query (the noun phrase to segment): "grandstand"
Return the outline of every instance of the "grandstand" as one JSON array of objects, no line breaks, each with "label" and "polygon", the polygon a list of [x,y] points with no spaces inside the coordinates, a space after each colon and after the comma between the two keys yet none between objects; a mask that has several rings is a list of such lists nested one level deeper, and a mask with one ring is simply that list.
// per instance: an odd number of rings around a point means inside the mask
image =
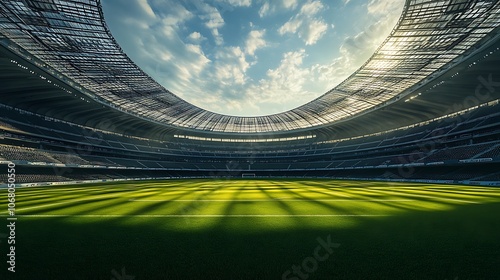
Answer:
[{"label": "grandstand", "polygon": [[[240,178],[242,173],[254,174],[258,177],[308,177],[422,181],[486,184],[496,184],[485,180],[499,170],[500,150],[500,106],[496,100],[445,118],[417,123],[410,126],[358,137],[327,140],[318,134],[311,138],[280,141],[247,142],[249,138],[228,140],[224,138],[205,140],[171,137],[167,140],[124,135],[64,121],[45,118],[41,115],[5,105],[1,108],[5,114],[1,118],[3,135],[0,147],[0,160],[5,163],[12,161],[31,179],[23,182],[41,184],[51,182],[91,180],[101,178],[100,174],[112,171],[117,179],[129,179],[139,174],[139,178],[174,177],[213,177],[217,174]],[[50,181],[39,181],[48,177],[39,175],[53,172],[54,166],[68,176],[53,176]]]},{"label": "grandstand", "polygon": [[[269,116],[251,117],[226,116],[201,109],[181,99],[156,82],[131,61],[116,42],[107,27],[99,0],[5,0],[0,3],[0,169],[6,170],[9,163],[16,164],[16,181],[19,186],[43,186],[137,180],[202,178],[207,179],[236,178],[273,180],[277,178],[328,179],[500,186],[500,2],[496,0],[407,0],[396,27],[369,60],[346,80],[320,97],[295,109]],[[0,171],[0,186],[7,187],[7,174]]]}]

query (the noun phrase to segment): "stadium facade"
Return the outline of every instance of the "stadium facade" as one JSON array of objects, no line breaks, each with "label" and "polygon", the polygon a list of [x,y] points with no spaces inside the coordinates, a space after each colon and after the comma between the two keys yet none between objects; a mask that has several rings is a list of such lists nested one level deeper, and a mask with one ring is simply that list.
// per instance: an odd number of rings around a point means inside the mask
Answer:
[{"label": "stadium facade", "polygon": [[[500,3],[496,0],[406,0],[401,17],[389,36],[366,63],[342,83],[311,102],[279,114],[255,117],[228,116],[207,111],[182,100],[157,83],[130,60],[113,38],[104,20],[100,1],[92,0],[67,1],[59,0],[5,0],[0,3],[0,141],[0,163],[4,166],[13,161],[18,168],[18,182],[30,184],[175,177],[233,177],[252,176],[275,177],[317,177],[497,184],[500,180]],[[4,172],[0,177],[0,185],[8,180]]]}]

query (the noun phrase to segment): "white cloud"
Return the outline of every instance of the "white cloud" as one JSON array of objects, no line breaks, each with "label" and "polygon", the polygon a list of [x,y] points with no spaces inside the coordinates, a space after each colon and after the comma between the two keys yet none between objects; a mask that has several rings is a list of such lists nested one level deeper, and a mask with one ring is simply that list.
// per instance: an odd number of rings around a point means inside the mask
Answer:
[{"label": "white cloud", "polygon": [[292,9],[292,10],[296,8],[297,6],[297,2],[299,1],[295,0],[282,0],[282,5],[287,9]]},{"label": "white cloud", "polygon": [[322,5],[321,1],[311,1],[313,2],[309,2],[303,5],[300,10],[300,14],[311,16],[315,15],[316,14],[324,8],[323,3]]},{"label": "white cloud", "polygon": [[321,17],[315,18],[314,16],[318,13],[325,8],[321,1],[309,1],[303,5],[298,13],[292,17],[284,24],[278,29],[278,32],[281,36],[288,33],[295,34],[304,41],[306,45],[313,45],[326,34],[328,29],[328,25]]},{"label": "white cloud", "polygon": [[325,22],[318,20],[313,20],[304,30],[304,32],[300,32],[299,35],[300,38],[304,38],[305,40],[306,45],[312,45],[316,43],[326,32],[328,30],[328,26]]},{"label": "white cloud", "polygon": [[246,94],[251,103],[257,108],[274,107],[282,107],[283,104],[290,104],[299,105],[308,100],[312,96],[304,89],[304,85],[309,77],[309,69],[302,67],[303,61],[306,56],[305,51],[303,49],[293,52],[286,52],[283,56],[279,66],[273,69],[269,69],[266,73],[266,78],[261,80],[257,83],[253,83],[246,88]]},{"label": "white cloud", "polygon": [[345,38],[342,43],[339,49],[341,56],[332,61],[330,64],[321,65],[317,64],[311,68],[311,71],[315,73],[318,80],[318,82],[330,82],[332,87],[333,86],[341,82],[355,71],[371,57],[376,50],[383,42],[394,26],[398,18],[399,14],[389,13],[387,9],[384,16],[369,26],[365,30],[354,35]]},{"label": "white cloud", "polygon": [[154,18],[155,16],[155,14],[151,7],[148,3],[147,0],[138,0],[138,3],[139,5],[142,9],[149,17]]},{"label": "white cloud", "polygon": [[[213,65],[214,69],[210,76],[213,83],[206,80],[196,84],[190,89],[191,101],[196,105],[218,112],[235,115],[247,115],[250,111],[254,115],[261,115],[288,109],[292,106],[298,106],[315,98],[318,93],[306,90],[312,82],[313,73],[311,73],[311,68],[304,67],[304,60],[307,56],[304,49],[284,53],[278,66],[267,70],[264,78],[257,81],[251,80],[246,72],[252,66],[245,58],[245,53],[240,47],[226,47],[217,53]],[[202,90],[210,88],[209,94],[199,94],[195,96],[195,90]]]},{"label": "white cloud", "polygon": [[208,16],[202,16],[207,20],[205,24],[206,26],[207,27],[211,29],[217,29],[223,26],[225,22],[219,12],[214,8],[213,8],[212,12],[207,15]]},{"label": "white cloud", "polygon": [[297,6],[299,1],[295,0],[266,0],[262,5],[260,9],[259,10],[259,15],[261,18],[275,13],[279,11],[283,11],[294,10]]},{"label": "white cloud", "polygon": [[181,5],[174,5],[170,7],[170,13],[158,15],[154,20],[150,20],[150,28],[158,28],[160,32],[161,32],[166,36],[170,38],[174,38],[177,34],[179,27],[186,23],[190,19],[193,17],[193,14]]},{"label": "white cloud", "polygon": [[400,7],[403,0],[370,0],[370,1],[367,6],[368,12],[370,14],[386,15],[388,12],[394,9],[394,7]]},{"label": "white cloud", "polygon": [[187,38],[192,41],[194,42],[198,42],[202,41],[206,39],[205,37],[200,34],[202,33],[196,32],[192,32]]},{"label": "white cloud", "polygon": [[164,36],[171,39],[175,37],[177,33],[174,26],[166,24],[162,26],[162,27],[159,31],[164,34]]},{"label": "white cloud", "polygon": [[261,7],[259,10],[259,16],[262,17],[263,17],[269,13],[270,7],[270,6],[268,2],[265,2]]},{"label": "white cloud", "polygon": [[[186,44],[181,41],[167,40],[169,41],[160,41],[155,44],[150,44],[147,50],[150,54],[149,61],[150,68],[144,69],[160,83],[166,85],[168,89],[183,98],[190,94],[185,90],[192,87],[204,74],[209,66],[210,68],[211,60],[206,57],[199,45],[193,44]],[[163,43],[175,45],[174,51],[166,52],[163,49]]]},{"label": "white cloud", "polygon": [[285,89],[290,92],[296,92],[302,90],[302,86],[304,82],[305,78],[307,74],[307,70],[300,68],[306,55],[304,49],[294,52],[289,52],[285,53],[278,68],[267,70],[267,76],[270,79],[263,83],[266,84],[269,88],[277,90],[281,89]]},{"label": "white cloud", "polygon": [[223,1],[233,6],[238,7],[247,7],[251,6],[252,2],[252,0],[225,0]]},{"label": "white cloud", "polygon": [[185,46],[189,56],[190,55],[195,59],[195,63],[191,63],[190,67],[189,68],[195,71],[191,73],[197,74],[196,75],[200,73],[210,61],[204,54],[200,45],[190,44],[186,44]]},{"label": "white cloud", "polygon": [[246,76],[246,72],[250,65],[246,60],[245,54],[240,47],[227,47],[219,51],[218,51],[215,57],[216,58],[215,65],[215,75],[218,81],[224,85],[241,85],[245,83],[247,78]]},{"label": "white cloud", "polygon": [[254,55],[255,51],[260,48],[265,47],[267,44],[265,40],[263,38],[265,34],[265,30],[252,30],[249,34],[246,41],[245,45],[246,45],[245,49],[246,53],[250,55]]},{"label": "white cloud", "polygon": [[211,32],[217,45],[223,45],[223,39],[219,32],[219,28],[223,27],[225,24],[224,20],[218,9],[210,5],[204,3],[197,6],[199,7],[201,14],[198,16],[205,21],[205,25]]},{"label": "white cloud", "polygon": [[216,45],[220,46],[221,45],[224,43],[224,40],[222,36],[219,32],[218,29],[214,29],[213,31],[212,29],[212,34],[213,34]]},{"label": "white cloud", "polygon": [[301,18],[296,17],[294,18],[293,18],[288,21],[278,29],[279,34],[282,35],[286,34],[287,33],[296,33],[298,29],[302,26],[303,22]]}]

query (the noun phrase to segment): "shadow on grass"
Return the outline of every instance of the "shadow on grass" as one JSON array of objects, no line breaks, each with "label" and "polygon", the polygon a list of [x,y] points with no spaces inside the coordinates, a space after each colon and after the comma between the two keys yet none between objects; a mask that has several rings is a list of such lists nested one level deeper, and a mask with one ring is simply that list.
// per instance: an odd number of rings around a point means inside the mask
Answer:
[{"label": "shadow on grass", "polygon": [[[132,218],[126,217],[114,219],[80,218],[18,218],[16,230],[16,274],[7,274],[6,267],[0,274],[0,279],[75,279],[137,280],[148,279],[282,279],[282,274],[295,264],[300,265],[305,258],[311,256],[318,245],[317,237],[324,239],[330,234],[333,241],[341,244],[326,261],[318,262],[316,271],[308,274],[308,279],[465,279],[498,279],[500,272],[500,243],[498,234],[500,230],[500,203],[456,206],[455,210],[438,212],[412,212],[402,215],[379,218],[356,218],[357,224],[349,228],[336,227],[339,218],[294,218],[304,220],[303,226],[295,223],[295,227],[281,230],[276,228],[263,231],[252,230],[253,223],[271,218],[225,218],[213,228],[188,231],[173,230],[168,226],[181,222],[182,218]],[[313,228],[309,219],[331,219],[331,227]],[[112,270],[120,274],[123,267],[128,275],[136,278],[116,277]],[[4,266],[6,263],[5,238],[1,244]],[[237,231],[232,223],[240,225]],[[237,219],[246,219],[245,224]]]}]

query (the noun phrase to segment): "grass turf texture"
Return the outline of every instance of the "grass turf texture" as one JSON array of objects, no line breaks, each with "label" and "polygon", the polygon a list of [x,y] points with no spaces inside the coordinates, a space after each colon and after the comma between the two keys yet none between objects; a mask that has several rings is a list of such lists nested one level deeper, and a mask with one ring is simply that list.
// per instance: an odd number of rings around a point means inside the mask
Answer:
[{"label": "grass turf texture", "polygon": [[[500,189],[484,187],[327,180],[173,180],[169,181],[136,182],[16,189],[16,274],[6,272],[6,238],[0,239],[3,259],[0,279],[136,279],[280,279],[294,265],[300,266],[302,277],[292,272],[284,279],[373,279],[500,279]],[[319,239],[327,242],[328,236],[338,245],[330,253],[321,247],[319,253],[325,260],[313,262],[315,249],[320,245]],[[7,191],[1,190],[0,211],[6,225]],[[6,226],[1,226],[0,238],[7,233]]]}]

